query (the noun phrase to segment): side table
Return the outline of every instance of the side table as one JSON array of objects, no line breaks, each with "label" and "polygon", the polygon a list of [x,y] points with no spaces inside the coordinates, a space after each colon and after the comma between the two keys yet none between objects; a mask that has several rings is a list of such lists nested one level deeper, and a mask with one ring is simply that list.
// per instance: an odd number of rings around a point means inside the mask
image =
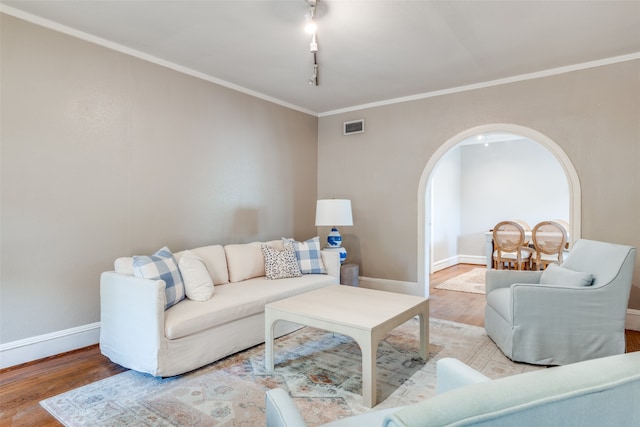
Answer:
[{"label": "side table", "polygon": [[340,272],[340,284],[343,285],[358,287],[359,285],[359,266],[356,264],[342,264]]}]

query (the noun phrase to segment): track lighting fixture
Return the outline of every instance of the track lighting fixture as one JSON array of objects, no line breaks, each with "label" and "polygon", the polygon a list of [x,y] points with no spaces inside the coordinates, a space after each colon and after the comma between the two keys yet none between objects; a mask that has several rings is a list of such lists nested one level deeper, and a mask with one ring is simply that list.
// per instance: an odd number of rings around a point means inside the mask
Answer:
[{"label": "track lighting fixture", "polygon": [[316,35],[314,34],[311,41],[310,46],[310,53],[316,53],[318,50],[318,46],[316,40]]},{"label": "track lighting fixture", "polygon": [[314,72],[310,79],[308,81],[309,85],[318,85],[317,78],[317,64],[314,64]]},{"label": "track lighting fixture", "polygon": [[305,32],[312,35],[312,38],[309,46],[309,50],[313,57],[313,73],[308,82],[311,85],[318,86],[318,60],[317,56],[318,50],[318,45],[316,37],[317,25],[315,20],[315,16],[317,0],[306,0],[309,6],[309,11],[307,15],[305,15]]}]

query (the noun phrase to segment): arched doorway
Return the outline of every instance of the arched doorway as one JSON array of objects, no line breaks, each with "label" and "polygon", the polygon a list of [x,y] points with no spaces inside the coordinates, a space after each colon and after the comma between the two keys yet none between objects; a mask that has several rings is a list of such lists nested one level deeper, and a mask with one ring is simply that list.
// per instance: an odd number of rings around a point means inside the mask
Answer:
[{"label": "arched doorway", "polygon": [[427,162],[420,179],[418,191],[418,246],[417,250],[418,256],[418,283],[423,286],[423,292],[426,297],[429,293],[429,277],[430,255],[429,251],[431,214],[427,206],[427,190],[433,176],[433,172],[438,163],[447,152],[463,141],[479,134],[498,133],[511,133],[532,140],[546,148],[558,161],[562,168],[566,177],[569,190],[569,197],[570,233],[572,242],[579,239],[581,227],[580,218],[581,195],[579,179],[575,168],[562,148],[545,135],[530,128],[512,124],[502,124],[498,123],[479,126],[469,129],[454,136],[440,146]]}]

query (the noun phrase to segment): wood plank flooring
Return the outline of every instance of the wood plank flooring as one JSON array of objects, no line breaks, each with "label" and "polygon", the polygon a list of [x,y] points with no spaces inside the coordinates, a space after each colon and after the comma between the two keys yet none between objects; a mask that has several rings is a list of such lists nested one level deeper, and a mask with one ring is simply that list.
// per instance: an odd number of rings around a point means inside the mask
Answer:
[{"label": "wood plank flooring", "polygon": [[472,293],[451,291],[435,289],[436,286],[449,279],[478,267],[477,265],[459,264],[437,272],[430,276],[430,290],[429,301],[430,317],[483,327],[484,323],[485,295]]},{"label": "wood plank flooring", "polygon": [[[95,345],[26,364],[0,370],[0,427],[9,426],[57,426],[61,425],[38,404],[41,400],[125,371],[125,369],[111,362],[100,354],[99,347]],[[430,276],[430,313],[431,317],[479,326],[484,325],[484,295],[435,289],[433,287],[452,277],[468,271],[478,266],[461,264],[435,273]],[[627,331],[627,351],[640,351],[640,332]]]}]

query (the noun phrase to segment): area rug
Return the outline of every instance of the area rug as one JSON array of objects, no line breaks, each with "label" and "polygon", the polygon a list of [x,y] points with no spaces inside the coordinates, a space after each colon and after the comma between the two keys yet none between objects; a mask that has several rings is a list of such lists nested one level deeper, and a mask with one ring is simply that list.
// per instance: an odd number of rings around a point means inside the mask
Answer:
[{"label": "area rug", "polygon": [[[273,374],[264,371],[264,345],[257,346],[187,374],[163,380],[131,370],[42,401],[41,405],[65,426],[248,426],[265,425],[265,391],[277,387],[287,389],[310,427],[372,410],[361,405],[361,354],[358,345],[350,337],[307,327],[277,340],[274,347],[276,367]],[[430,357],[426,363],[419,358],[418,320],[412,319],[394,330],[379,346],[377,356],[378,405],[376,409],[417,403],[435,394],[435,361],[444,357],[456,357],[491,378],[508,376],[540,368],[530,365],[513,363],[502,354],[486,335],[483,328],[434,319],[430,320]]]},{"label": "area rug", "polygon": [[485,282],[486,268],[474,268],[474,269],[447,280],[440,284],[435,286],[436,289],[440,289],[481,294],[485,294]]}]

